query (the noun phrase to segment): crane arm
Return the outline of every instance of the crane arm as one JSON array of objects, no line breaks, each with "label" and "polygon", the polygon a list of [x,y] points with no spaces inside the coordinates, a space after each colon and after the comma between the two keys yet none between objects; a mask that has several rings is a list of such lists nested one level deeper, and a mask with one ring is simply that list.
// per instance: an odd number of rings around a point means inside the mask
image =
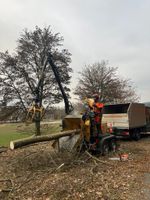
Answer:
[{"label": "crane arm", "polygon": [[65,92],[61,82],[59,73],[57,67],[54,63],[52,57],[52,56],[49,52],[48,57],[48,61],[51,67],[54,74],[56,80],[58,84],[58,85],[63,97],[65,105],[65,113],[68,114],[72,112],[73,111],[73,107],[71,103],[68,99],[68,98]]}]

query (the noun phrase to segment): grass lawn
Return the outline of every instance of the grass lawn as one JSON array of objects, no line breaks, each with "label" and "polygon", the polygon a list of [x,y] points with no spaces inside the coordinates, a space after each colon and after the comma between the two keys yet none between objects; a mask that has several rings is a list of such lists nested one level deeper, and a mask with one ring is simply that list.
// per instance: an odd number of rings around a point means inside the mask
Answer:
[{"label": "grass lawn", "polygon": [[[28,137],[34,134],[35,132],[34,124],[31,124],[27,126],[25,124],[21,123],[13,123],[11,124],[0,124],[0,146],[9,146],[10,141],[13,140],[24,138]],[[42,135],[47,134],[55,133],[60,131],[60,123],[51,124],[47,123],[48,124],[44,123],[46,124],[41,124],[41,131]]]}]

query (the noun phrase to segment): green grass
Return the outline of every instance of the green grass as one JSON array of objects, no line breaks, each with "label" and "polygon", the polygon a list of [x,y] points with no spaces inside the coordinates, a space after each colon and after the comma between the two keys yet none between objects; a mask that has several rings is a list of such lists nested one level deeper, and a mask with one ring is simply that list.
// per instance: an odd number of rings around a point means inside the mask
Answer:
[{"label": "green grass", "polygon": [[[27,126],[25,124],[21,123],[16,123],[18,124],[0,124],[0,146],[9,146],[10,141],[13,140],[29,137],[34,134],[35,134],[35,129],[34,124],[31,124]],[[48,134],[55,133],[60,131],[60,124],[58,123],[54,124],[42,124],[41,127],[41,134],[43,135]]]}]

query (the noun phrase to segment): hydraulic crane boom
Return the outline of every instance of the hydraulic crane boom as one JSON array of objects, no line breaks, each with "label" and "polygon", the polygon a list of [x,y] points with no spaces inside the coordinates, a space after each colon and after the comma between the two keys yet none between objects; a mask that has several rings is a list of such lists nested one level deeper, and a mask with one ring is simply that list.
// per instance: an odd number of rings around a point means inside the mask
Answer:
[{"label": "hydraulic crane boom", "polygon": [[59,86],[59,88],[62,94],[64,100],[65,106],[65,112],[67,115],[73,111],[73,107],[71,103],[72,102],[69,102],[68,98],[65,92],[61,82],[59,73],[57,68],[53,61],[52,56],[49,52],[48,57],[48,61],[50,65],[55,76],[55,78]]}]

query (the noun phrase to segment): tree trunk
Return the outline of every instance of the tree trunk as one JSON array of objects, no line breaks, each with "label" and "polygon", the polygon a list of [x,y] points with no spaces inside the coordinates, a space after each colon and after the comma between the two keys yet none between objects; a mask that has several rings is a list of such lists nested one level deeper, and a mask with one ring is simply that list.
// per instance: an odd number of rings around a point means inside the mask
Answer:
[{"label": "tree trunk", "polygon": [[35,143],[47,141],[56,140],[62,137],[69,136],[71,137],[72,136],[75,134],[79,134],[80,133],[80,129],[74,129],[76,130],[72,130],[61,132],[54,134],[47,135],[35,137],[31,137],[18,140],[14,141],[11,141],[10,144],[10,149],[12,149],[12,150],[23,146]]},{"label": "tree trunk", "polygon": [[41,119],[41,115],[40,117],[41,113],[39,112],[37,112],[35,118],[35,134],[36,136],[40,136],[41,134],[40,125]]},{"label": "tree trunk", "polygon": [[36,136],[40,136],[41,135],[40,124],[40,119],[38,122],[36,119],[35,124],[35,134]]}]

